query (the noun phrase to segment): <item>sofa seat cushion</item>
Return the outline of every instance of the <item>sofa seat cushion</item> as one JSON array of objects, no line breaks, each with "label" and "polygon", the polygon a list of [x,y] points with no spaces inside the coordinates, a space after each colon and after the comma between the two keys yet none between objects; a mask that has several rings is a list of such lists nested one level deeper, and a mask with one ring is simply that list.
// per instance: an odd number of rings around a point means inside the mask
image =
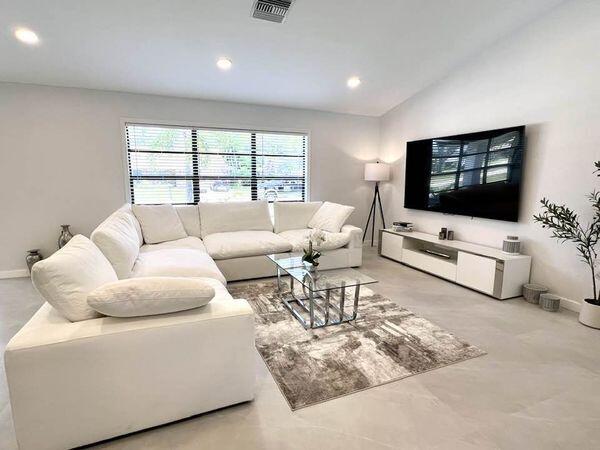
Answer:
[{"label": "sofa seat cushion", "polygon": [[204,238],[204,243],[210,256],[217,260],[270,254],[290,251],[292,247],[290,243],[279,235],[269,231],[236,231],[234,232],[227,232],[210,234]]},{"label": "sofa seat cushion", "polygon": [[202,250],[186,248],[166,248],[150,251],[144,250],[140,252],[137,262],[134,266],[132,276],[137,278],[138,277],[206,277],[215,279],[226,285],[226,280],[209,254]]},{"label": "sofa seat cushion", "polygon": [[[301,251],[307,246],[310,235],[314,230],[310,229],[301,229],[299,230],[290,230],[279,233],[279,235],[291,244],[293,252]],[[350,232],[344,232],[334,233],[323,231],[325,235],[325,242],[319,245],[314,247],[317,250],[331,250],[341,248],[345,246],[350,242],[351,236]]]},{"label": "sofa seat cushion", "polygon": [[71,322],[48,303],[44,303],[21,330],[17,332],[6,347],[6,351],[12,351],[46,346],[89,338],[101,338],[107,335],[147,330],[162,327],[214,319],[220,319],[233,315],[248,314],[252,315],[252,311],[248,303],[244,300],[234,299],[223,284],[213,278],[198,278],[203,282],[214,289],[215,294],[211,301],[204,307],[164,315],[143,317],[119,318],[99,315],[93,319],[75,322]]},{"label": "sofa seat cushion", "polygon": [[161,243],[157,244],[149,244],[143,245],[140,249],[140,253],[143,253],[157,251],[168,249],[188,249],[197,250],[206,253],[206,249],[201,239],[196,237],[190,236],[189,237]]}]

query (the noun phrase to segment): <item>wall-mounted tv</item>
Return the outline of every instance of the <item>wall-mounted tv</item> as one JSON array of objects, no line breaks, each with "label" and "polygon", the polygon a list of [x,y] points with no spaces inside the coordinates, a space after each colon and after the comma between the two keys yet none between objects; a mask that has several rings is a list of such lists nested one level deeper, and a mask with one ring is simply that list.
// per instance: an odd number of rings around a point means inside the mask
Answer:
[{"label": "wall-mounted tv", "polygon": [[509,221],[518,221],[520,190],[522,179],[522,168],[525,134],[525,126],[516,127],[415,141],[407,143],[404,208]]}]

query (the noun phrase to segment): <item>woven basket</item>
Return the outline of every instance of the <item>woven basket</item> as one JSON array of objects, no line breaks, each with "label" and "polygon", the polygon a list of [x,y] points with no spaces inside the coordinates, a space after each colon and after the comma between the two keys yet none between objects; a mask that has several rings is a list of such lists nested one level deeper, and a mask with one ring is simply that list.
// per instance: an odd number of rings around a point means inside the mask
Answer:
[{"label": "woven basket", "polygon": [[540,307],[544,310],[554,312],[558,311],[560,306],[560,297],[549,293],[545,293],[540,295],[539,300]]},{"label": "woven basket", "polygon": [[530,303],[535,304],[539,304],[540,295],[546,293],[549,289],[541,285],[533,284],[524,284],[522,293],[525,300]]}]

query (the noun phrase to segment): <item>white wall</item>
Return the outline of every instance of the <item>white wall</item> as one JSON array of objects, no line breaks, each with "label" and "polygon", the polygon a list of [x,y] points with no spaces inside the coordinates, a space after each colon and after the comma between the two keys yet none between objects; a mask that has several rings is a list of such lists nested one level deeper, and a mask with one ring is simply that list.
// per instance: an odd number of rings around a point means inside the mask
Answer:
[{"label": "white wall", "polygon": [[359,225],[364,222],[370,205],[371,186],[362,180],[363,160],[375,159],[378,151],[379,123],[377,118],[303,110],[78,89],[58,88],[20,84],[0,83],[0,197],[2,208],[0,215],[0,274],[25,268],[24,256],[27,249],[40,248],[45,256],[55,251],[60,224],[71,223],[73,232],[88,235],[99,222],[125,201],[122,151],[121,118],[130,118],[192,123],[200,125],[250,127],[265,129],[305,130],[311,132],[310,174],[311,199],[325,199],[357,206],[350,222]]},{"label": "white wall", "polygon": [[[381,130],[381,155],[384,160],[394,163],[394,181],[384,192],[388,211],[392,212],[393,218],[413,221],[418,229],[436,234],[442,225],[456,230],[456,238],[498,247],[506,234],[517,234],[525,240],[524,252],[533,256],[532,280],[549,286],[559,295],[578,301],[591,295],[591,277],[586,266],[580,262],[572,244],[560,245],[549,237],[549,233],[533,222],[531,216],[539,210],[539,199],[545,196],[558,202],[565,202],[588,218],[590,209],[584,195],[596,188],[600,188],[600,180],[592,175],[593,163],[600,158],[600,1],[570,1],[517,33],[485,51],[481,56],[457,69],[451,76],[421,92],[382,117]],[[405,145],[407,141],[504,127],[527,124],[527,143],[520,220],[517,224],[403,209]]]}]

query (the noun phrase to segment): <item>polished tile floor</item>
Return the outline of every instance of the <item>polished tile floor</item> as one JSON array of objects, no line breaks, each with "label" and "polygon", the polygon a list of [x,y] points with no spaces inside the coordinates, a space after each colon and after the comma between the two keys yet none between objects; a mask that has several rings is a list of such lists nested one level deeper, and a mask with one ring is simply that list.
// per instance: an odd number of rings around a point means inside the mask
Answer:
[{"label": "polished tile floor", "polygon": [[[600,449],[600,332],[580,325],[572,312],[548,313],[519,299],[500,302],[382,258],[369,247],[361,270],[381,281],[373,289],[487,351],[488,355],[297,411],[292,413],[257,353],[256,360],[256,399],[252,402],[224,409],[103,443],[94,448],[109,449],[416,449]],[[42,303],[27,279],[0,280],[0,347],[4,345]],[[16,449],[5,382],[3,372],[0,381],[0,449]]]}]

